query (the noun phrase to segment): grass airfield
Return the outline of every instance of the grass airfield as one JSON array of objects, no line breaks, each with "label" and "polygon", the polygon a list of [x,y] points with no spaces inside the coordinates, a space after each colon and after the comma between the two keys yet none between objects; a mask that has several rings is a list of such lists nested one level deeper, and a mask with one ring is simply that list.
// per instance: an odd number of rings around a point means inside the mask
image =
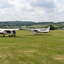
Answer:
[{"label": "grass airfield", "polygon": [[0,35],[0,64],[64,64],[64,30],[55,30],[51,31],[48,33],[41,33],[41,35],[35,34],[37,35],[32,35],[31,32],[30,32],[26,30],[18,30],[20,31],[16,31],[16,37],[8,37],[8,35],[5,36],[7,37],[2,37],[2,35]]}]

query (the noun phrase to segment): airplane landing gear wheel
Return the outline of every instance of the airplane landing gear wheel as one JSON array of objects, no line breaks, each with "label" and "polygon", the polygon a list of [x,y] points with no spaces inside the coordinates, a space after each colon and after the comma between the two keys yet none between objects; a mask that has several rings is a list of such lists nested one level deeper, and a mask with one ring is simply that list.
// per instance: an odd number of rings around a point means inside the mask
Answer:
[{"label": "airplane landing gear wheel", "polygon": [[2,36],[5,37],[5,35]]},{"label": "airplane landing gear wheel", "polygon": [[10,35],[9,36],[10,38]]}]

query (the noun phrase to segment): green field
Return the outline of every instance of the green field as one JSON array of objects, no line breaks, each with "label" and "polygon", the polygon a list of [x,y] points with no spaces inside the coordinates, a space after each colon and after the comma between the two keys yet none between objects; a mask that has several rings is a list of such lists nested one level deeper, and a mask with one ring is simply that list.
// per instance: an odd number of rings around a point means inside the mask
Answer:
[{"label": "green field", "polygon": [[64,30],[57,30],[51,31],[48,33],[43,33],[40,35],[37,34],[33,36],[34,35],[30,34],[32,33],[26,30],[22,31],[24,30],[20,30],[16,32],[16,37],[11,37],[5,36],[7,37],[2,37],[2,35],[0,35],[0,64],[64,64]]}]

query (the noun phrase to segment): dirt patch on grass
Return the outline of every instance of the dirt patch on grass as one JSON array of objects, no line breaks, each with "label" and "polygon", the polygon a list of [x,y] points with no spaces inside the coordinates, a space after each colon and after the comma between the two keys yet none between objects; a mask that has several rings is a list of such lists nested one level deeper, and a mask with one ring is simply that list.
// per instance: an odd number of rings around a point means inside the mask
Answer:
[{"label": "dirt patch on grass", "polygon": [[7,57],[7,55],[6,54],[2,54],[1,53],[0,58],[4,58],[3,59]]},{"label": "dirt patch on grass", "polygon": [[62,55],[56,55],[58,56],[53,56],[53,59],[57,60],[62,61],[64,60],[64,56]]},{"label": "dirt patch on grass", "polygon": [[12,54],[8,53],[3,53],[5,54],[0,54],[0,58],[4,59],[8,57],[12,58],[13,57]]},{"label": "dirt patch on grass", "polygon": [[18,45],[18,43],[10,43],[12,44],[8,44],[11,45]]},{"label": "dirt patch on grass", "polygon": [[24,50],[23,52],[29,53],[33,53],[37,51],[35,50]]}]

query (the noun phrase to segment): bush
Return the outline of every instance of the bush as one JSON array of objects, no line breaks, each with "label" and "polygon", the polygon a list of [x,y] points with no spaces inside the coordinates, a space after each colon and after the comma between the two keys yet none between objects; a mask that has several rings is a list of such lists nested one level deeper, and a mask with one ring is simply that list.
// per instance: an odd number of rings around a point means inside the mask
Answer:
[{"label": "bush", "polygon": [[55,30],[57,28],[53,27],[55,26],[49,25],[50,26],[50,30]]}]

